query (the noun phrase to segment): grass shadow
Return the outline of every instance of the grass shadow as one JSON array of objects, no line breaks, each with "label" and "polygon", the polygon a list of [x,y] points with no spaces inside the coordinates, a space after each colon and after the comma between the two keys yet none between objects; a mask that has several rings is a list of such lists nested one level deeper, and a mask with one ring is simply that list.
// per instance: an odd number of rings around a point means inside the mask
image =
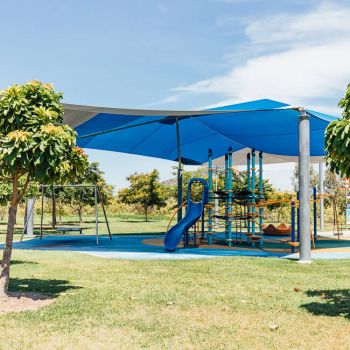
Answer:
[{"label": "grass shadow", "polygon": [[319,297],[321,301],[316,301],[306,304],[300,306],[305,309],[309,312],[315,315],[321,315],[333,317],[341,316],[350,320],[350,289],[337,289],[335,290],[310,290],[306,292],[307,296],[312,297]]},{"label": "grass shadow", "polygon": [[36,293],[41,293],[47,295],[51,297],[57,297],[61,293],[70,290],[75,289],[79,289],[82,287],[71,285],[69,281],[65,280],[47,279],[48,280],[32,278],[28,279],[15,278],[11,278],[9,285],[9,292]]},{"label": "grass shadow", "polygon": [[[11,265],[16,265],[25,264],[36,265],[40,263],[31,261],[16,260],[11,260]],[[1,265],[1,261],[0,259],[0,263]]]}]

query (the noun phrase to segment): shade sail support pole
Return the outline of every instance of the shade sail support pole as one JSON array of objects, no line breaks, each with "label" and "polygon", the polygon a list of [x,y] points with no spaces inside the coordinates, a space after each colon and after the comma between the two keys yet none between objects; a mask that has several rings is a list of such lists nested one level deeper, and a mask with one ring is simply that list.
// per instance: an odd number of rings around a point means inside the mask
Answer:
[{"label": "shade sail support pole", "polygon": [[182,171],[181,150],[181,138],[180,131],[179,118],[176,118],[176,132],[177,144],[178,162],[177,179],[178,197],[177,201],[178,207],[178,211],[177,218],[178,222],[183,219],[182,218],[182,210],[180,209],[182,205],[183,198],[182,187]]},{"label": "shade sail support pole", "polygon": [[300,230],[300,257],[299,262],[304,263],[311,263],[311,251],[310,228],[310,200],[309,196],[310,186],[310,116],[302,107],[299,111],[299,163],[299,188]]}]

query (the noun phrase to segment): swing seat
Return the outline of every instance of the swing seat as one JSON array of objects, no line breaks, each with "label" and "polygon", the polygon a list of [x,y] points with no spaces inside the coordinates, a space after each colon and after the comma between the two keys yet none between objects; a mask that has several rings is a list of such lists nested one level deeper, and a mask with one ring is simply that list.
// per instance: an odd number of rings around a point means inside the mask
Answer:
[{"label": "swing seat", "polygon": [[82,234],[83,233],[83,229],[85,228],[82,227],[59,227],[55,229],[57,233],[58,232],[62,232],[64,234],[67,232],[79,232],[79,234]]}]

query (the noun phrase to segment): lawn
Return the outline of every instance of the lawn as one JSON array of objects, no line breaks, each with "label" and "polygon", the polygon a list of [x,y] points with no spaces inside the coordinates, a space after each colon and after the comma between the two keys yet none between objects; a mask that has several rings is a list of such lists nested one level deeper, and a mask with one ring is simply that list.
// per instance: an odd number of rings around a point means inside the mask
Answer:
[{"label": "lawn", "polygon": [[26,251],[15,251],[10,290],[15,291],[30,291],[41,292],[56,297],[54,303],[39,310],[0,315],[0,339],[1,349],[350,349],[350,296],[349,261],[324,261],[305,266],[286,260],[254,258],[221,258],[191,261],[142,261],[110,260],[74,253]]},{"label": "lawn", "polygon": [[[128,218],[116,216],[110,216],[108,220],[112,234],[121,234],[164,234],[168,224],[169,219],[152,219],[147,222],[143,219],[136,216],[134,217]],[[84,234],[95,234],[96,230],[95,225],[95,217],[89,216],[84,217],[84,222],[80,224],[77,222],[76,217],[70,216],[65,216],[57,226],[80,226],[84,228]],[[51,218],[46,215],[44,222],[44,233],[54,233],[51,229]],[[16,232],[15,239],[19,238],[23,229],[23,219],[19,218],[18,223],[16,226]],[[107,234],[107,228],[102,217],[100,215],[99,222],[99,230],[100,234]],[[6,233],[6,221],[2,221],[0,224],[0,241],[3,240],[2,236]],[[38,235],[40,226],[40,217],[35,215],[35,224],[34,222],[35,231]]]}]

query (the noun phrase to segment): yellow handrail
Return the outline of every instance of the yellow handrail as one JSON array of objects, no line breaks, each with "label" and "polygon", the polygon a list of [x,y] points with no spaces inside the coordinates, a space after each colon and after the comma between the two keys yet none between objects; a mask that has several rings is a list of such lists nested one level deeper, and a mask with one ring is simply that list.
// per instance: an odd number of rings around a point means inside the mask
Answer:
[{"label": "yellow handrail", "polygon": [[187,201],[184,201],[181,205],[181,206],[176,209],[173,214],[168,224],[166,232],[168,232],[172,221],[175,216],[183,206],[187,205]]}]

